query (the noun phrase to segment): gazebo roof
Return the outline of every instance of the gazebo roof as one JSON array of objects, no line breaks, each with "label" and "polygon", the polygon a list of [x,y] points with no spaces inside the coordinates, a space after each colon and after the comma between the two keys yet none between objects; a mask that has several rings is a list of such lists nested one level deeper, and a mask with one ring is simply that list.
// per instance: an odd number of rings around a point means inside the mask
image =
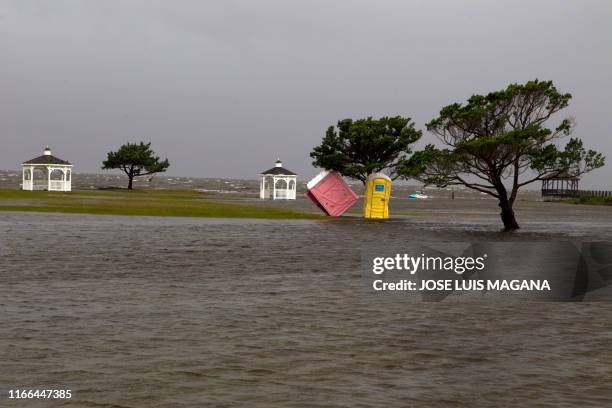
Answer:
[{"label": "gazebo roof", "polygon": [[259,174],[264,175],[289,175],[287,176],[297,175],[297,173],[295,173],[283,167],[282,166],[282,162],[278,159],[277,159],[275,167],[272,168],[261,173]]},{"label": "gazebo roof", "polygon": [[44,151],[43,155],[37,157],[27,161],[22,164],[24,165],[72,165],[67,161],[63,160],[56,157],[51,154],[51,150],[47,147]]},{"label": "gazebo roof", "polygon": [[544,177],[542,178],[545,180],[577,180],[581,179],[577,176],[569,174],[567,171],[565,171],[558,174],[551,174]]}]

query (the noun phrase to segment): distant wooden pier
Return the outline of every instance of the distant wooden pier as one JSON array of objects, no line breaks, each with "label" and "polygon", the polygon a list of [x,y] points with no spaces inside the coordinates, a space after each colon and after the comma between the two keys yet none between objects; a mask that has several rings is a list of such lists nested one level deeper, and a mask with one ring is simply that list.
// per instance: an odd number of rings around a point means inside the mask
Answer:
[{"label": "distant wooden pier", "polygon": [[579,178],[575,176],[565,175],[558,175],[553,177],[548,177],[542,180],[542,187],[541,191],[542,197],[557,198],[568,198],[591,197],[612,197],[612,191],[596,190],[579,190]]}]

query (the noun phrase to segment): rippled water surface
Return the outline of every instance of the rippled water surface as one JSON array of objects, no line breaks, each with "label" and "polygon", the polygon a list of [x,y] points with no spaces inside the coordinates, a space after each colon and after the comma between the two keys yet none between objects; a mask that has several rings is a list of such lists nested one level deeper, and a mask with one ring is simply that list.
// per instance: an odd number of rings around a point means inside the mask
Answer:
[{"label": "rippled water surface", "polygon": [[[464,222],[401,219],[384,224],[359,221],[262,221],[84,216],[80,215],[0,213],[0,368],[1,406],[144,407],[256,406],[268,407],[599,406],[612,406],[612,312],[609,304],[565,303],[427,303],[377,302],[363,296],[360,279],[360,247],[374,240],[396,245],[414,240],[547,240],[577,237],[612,239],[610,218],[541,222],[525,220],[524,230],[510,238],[496,231],[496,220]],[[71,388],[74,397],[68,401],[19,401],[6,399],[7,388]]]}]

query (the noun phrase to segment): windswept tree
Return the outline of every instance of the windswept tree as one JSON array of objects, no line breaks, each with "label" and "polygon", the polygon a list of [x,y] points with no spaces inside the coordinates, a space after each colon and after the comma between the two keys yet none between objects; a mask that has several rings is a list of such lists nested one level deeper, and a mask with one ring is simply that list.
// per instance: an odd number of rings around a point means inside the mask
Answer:
[{"label": "windswept tree", "polygon": [[344,176],[362,181],[364,184],[368,175],[374,172],[384,172],[394,179],[398,177],[397,169],[407,161],[411,152],[410,145],[420,139],[422,132],[414,128],[411,118],[395,117],[383,117],[379,119],[368,118],[356,120],[348,119],[340,120],[336,127],[330,126],[322,140],[321,144],[313,149],[310,155],[313,159],[313,165],[327,170],[336,171]]},{"label": "windswept tree", "polygon": [[107,160],[103,161],[103,165],[102,169],[121,169],[128,177],[128,189],[133,189],[133,179],[136,177],[150,175],[155,173],[164,172],[169,167],[169,163],[167,159],[161,160],[153,151],[150,147],[151,143],[141,143],[127,143],[123,145],[115,152],[109,152],[107,155]]},{"label": "windswept tree", "polygon": [[410,163],[402,168],[400,172],[405,178],[417,178],[425,183],[439,186],[462,185],[497,198],[501,211],[501,219],[507,232],[519,228],[513,208],[520,188],[549,176],[564,175],[578,176],[603,166],[605,158],[601,154],[583,147],[583,142],[577,138],[570,138],[564,147],[558,146],[560,139],[572,134],[573,122],[567,118],[560,121],[556,127],[548,128],[545,123],[556,113],[568,106],[571,94],[559,92],[551,81],[534,80],[523,84],[512,84],[505,89],[482,96],[474,95],[464,104],[456,103],[442,108],[439,117],[431,120],[426,128],[437,136],[443,147],[428,146],[422,151],[414,154]]}]

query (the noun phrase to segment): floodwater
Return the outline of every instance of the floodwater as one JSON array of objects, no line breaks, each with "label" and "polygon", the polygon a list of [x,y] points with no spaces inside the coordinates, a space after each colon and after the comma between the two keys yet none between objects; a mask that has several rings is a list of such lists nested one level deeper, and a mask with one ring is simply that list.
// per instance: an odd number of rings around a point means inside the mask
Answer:
[{"label": "floodwater", "polygon": [[[524,213],[521,232],[510,235],[500,233],[494,206],[464,221],[452,216],[399,218],[385,223],[358,220],[274,221],[0,213],[0,407],[321,407],[481,407],[498,406],[603,407],[612,405],[612,310],[609,303],[537,303],[533,302],[413,303],[371,301],[361,290],[360,266],[361,248],[373,242],[394,245],[415,241],[516,240],[612,239],[612,215],[601,207],[563,207]],[[71,400],[8,400],[8,389],[71,389]]]}]

